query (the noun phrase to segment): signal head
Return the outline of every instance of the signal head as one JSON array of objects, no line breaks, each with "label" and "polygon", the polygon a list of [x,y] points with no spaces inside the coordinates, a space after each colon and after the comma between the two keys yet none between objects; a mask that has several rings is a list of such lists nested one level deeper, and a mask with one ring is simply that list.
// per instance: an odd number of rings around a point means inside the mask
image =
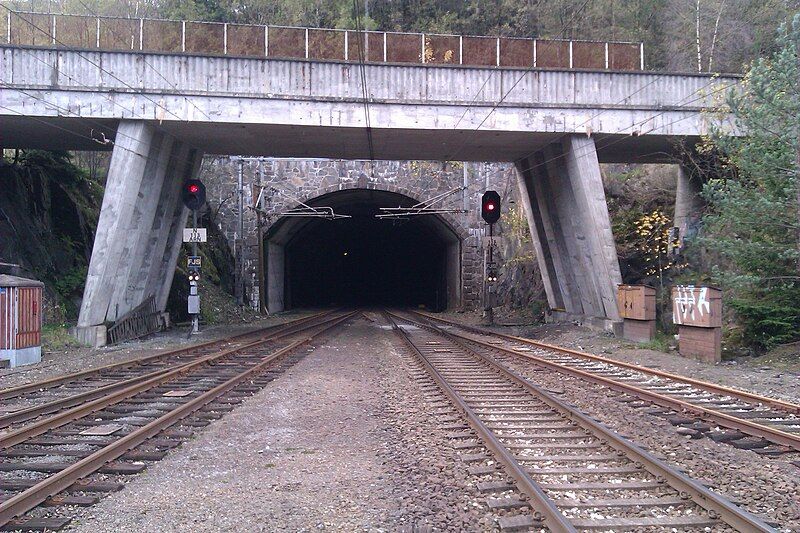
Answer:
[{"label": "signal head", "polygon": [[189,179],[184,182],[182,190],[182,199],[186,207],[194,211],[198,209],[204,205],[206,198],[206,192],[205,185],[200,180],[194,179]]},{"label": "signal head", "polygon": [[483,193],[481,204],[481,215],[485,222],[489,224],[494,224],[499,220],[501,213],[501,200],[499,195],[495,190],[490,190]]}]

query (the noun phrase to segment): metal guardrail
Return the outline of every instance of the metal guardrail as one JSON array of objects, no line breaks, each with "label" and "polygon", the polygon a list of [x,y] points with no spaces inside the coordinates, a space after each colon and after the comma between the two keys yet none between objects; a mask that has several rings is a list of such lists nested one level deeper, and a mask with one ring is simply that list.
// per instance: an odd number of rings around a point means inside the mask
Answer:
[{"label": "metal guardrail", "polygon": [[107,335],[107,342],[109,345],[141,337],[157,331],[160,329],[159,313],[156,307],[155,299],[153,295],[147,298],[138,306],[116,321],[113,325],[108,328]]},{"label": "metal guardrail", "polygon": [[0,39],[11,45],[110,50],[121,50],[227,56],[344,61],[359,61],[362,57],[366,62],[508,67],[513,68],[564,68],[575,69],[644,70],[643,43],[612,41],[607,42],[387,32],[364,31],[135,18],[102,17],[10,11],[0,21]]}]

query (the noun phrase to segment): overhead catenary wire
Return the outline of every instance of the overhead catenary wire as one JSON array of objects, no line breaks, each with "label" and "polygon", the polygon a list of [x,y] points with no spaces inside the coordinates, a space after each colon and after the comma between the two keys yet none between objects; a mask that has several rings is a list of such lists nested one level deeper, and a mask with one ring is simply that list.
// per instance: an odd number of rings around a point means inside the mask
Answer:
[{"label": "overhead catenary wire", "polygon": [[[533,70],[533,66],[526,69],[517,79],[513,85],[502,95],[501,99],[494,103],[487,115],[462,143],[453,155],[446,160],[453,160],[456,154],[462,150],[483,125],[527,74]],[[621,104],[654,83],[660,78],[671,74],[653,74],[653,78],[646,84],[618,101],[616,105]],[[706,97],[705,95],[687,102],[682,101],[712,85],[717,80],[713,79],[707,83],[672,105],[685,105]],[[663,110],[629,126],[622,128],[611,135],[616,135],[637,125],[641,125],[669,111]],[[575,127],[584,126],[602,114],[610,111],[612,109],[602,109]],[[524,172],[543,165],[566,156],[566,154],[562,154],[522,170]],[[536,153],[541,148],[537,148],[514,162],[519,163]],[[557,143],[565,137],[575,133],[565,132],[552,142]],[[714,90],[711,94],[730,88],[733,84]],[[622,138],[606,145],[605,148],[612,146],[626,138]],[[650,131],[639,134],[645,136]],[[672,122],[679,122],[689,117]]]},{"label": "overhead catenary wire", "polygon": [[[632,124],[613,133],[610,135],[617,135],[627,130],[636,126],[640,126],[670,111],[664,110]],[[563,153],[538,163],[519,170],[522,173],[538,168],[552,162],[566,157],[567,153]],[[603,148],[608,148],[626,140],[631,136],[623,136],[603,146]],[[709,94],[712,95],[731,88],[736,84],[730,84],[719,87]],[[709,95],[702,95],[694,99],[686,102],[679,101],[677,105],[686,105],[705,98]],[[541,149],[537,149],[514,161],[517,163],[526,160]],[[669,126],[683,121],[693,117],[685,117],[676,119],[662,126]],[[711,82],[694,91],[682,99],[683,100],[697,93],[711,84]],[[658,128],[654,127],[649,130],[638,133],[638,136],[644,136]],[[565,133],[558,139],[562,139],[572,133]]]},{"label": "overhead catenary wire", "polygon": [[[369,94],[366,74],[363,39],[359,42],[359,67],[361,75],[363,101],[365,110],[365,119],[370,155],[370,159],[373,163],[373,173],[374,171],[374,160],[375,156],[374,149],[374,142],[372,132],[369,108]],[[480,128],[497,108],[514,89],[524,77],[534,67],[529,67],[517,80],[507,92],[503,95],[499,101],[495,103],[487,115],[475,129],[471,135],[475,135]],[[367,36],[365,31],[360,31],[362,26],[360,16],[360,12],[358,4],[356,0],[354,0],[354,6],[356,18],[356,22],[357,30],[366,40]],[[654,77],[650,82],[628,95],[620,101],[620,103],[628,99],[637,93],[643,90],[648,86],[655,82],[658,78]],[[581,124],[583,126],[601,114],[609,110],[602,110],[590,117]],[[664,113],[663,111],[640,122],[641,123],[646,122]],[[160,107],[164,108],[142,93],[137,93],[134,94],[140,94]],[[114,77],[132,89],[132,87],[115,76]],[[469,138],[462,143],[462,146],[458,151],[462,149],[464,145],[468,142]],[[531,156],[535,151],[520,159],[521,160]],[[473,100],[474,102],[482,89],[480,89]],[[110,99],[109,100],[116,105],[122,105]],[[102,125],[101,127],[109,130],[108,126]],[[461,118],[463,118],[468,110],[467,108]],[[109,72],[101,67],[100,67],[102,71]],[[75,80],[67,74],[66,74],[65,75],[69,78]],[[484,83],[484,87],[488,81],[489,77]],[[86,58],[81,56],[84,59],[94,64]],[[565,135],[569,135],[569,133],[564,133],[561,138]],[[704,89],[702,87],[694,92]],[[129,111],[135,114],[135,112],[131,109]],[[605,146],[616,144],[615,142]],[[446,160],[451,160],[454,158],[451,157]],[[623,129],[630,129],[627,126]],[[47,34],[53,36],[47,32],[44,32]],[[624,130],[621,130],[615,133],[618,133]],[[33,26],[38,28],[34,23]],[[39,31],[43,31],[40,27]],[[151,64],[149,68],[153,68]],[[122,106],[124,109],[128,110],[128,109]],[[491,73],[494,74],[496,70]],[[165,79],[168,83],[170,82]]]},{"label": "overhead catenary wire", "polygon": [[358,39],[359,69],[360,73],[365,119],[365,123],[368,145],[369,156],[371,164],[371,173],[374,180],[375,162],[375,153],[373,135],[371,124],[369,101],[369,90],[368,90],[365,59],[365,46],[368,36],[365,28],[363,28],[358,0],[353,0],[356,30],[358,35],[362,37]]},{"label": "overhead catenary wire", "polygon": [[[533,71],[536,66],[532,63],[529,67],[527,67],[514,83],[509,90],[504,93],[499,101],[494,104],[487,115],[475,129],[476,132],[496,110],[527,74]],[[500,68],[496,66],[486,78],[470,103],[466,107],[464,111],[452,129],[456,130],[487,84]],[[570,19],[565,22],[560,33],[561,37],[563,38],[567,27],[574,19],[577,14],[585,9],[588,3],[588,0],[576,11],[575,11]],[[474,131],[458,148],[453,154],[445,158],[446,161],[452,161],[461,151],[474,134]],[[653,80],[633,93],[627,96],[617,103],[621,103],[642,90],[656,81],[656,77]],[[589,119],[580,125],[584,125],[604,112],[602,111]]]},{"label": "overhead catenary wire", "polygon": [[[133,140],[138,140],[125,134],[110,126],[101,122],[97,119],[85,117],[67,108],[61,106],[44,98],[31,93],[29,90],[21,89],[0,80],[0,86],[20,93],[30,98],[41,102],[46,105],[66,114],[80,118],[91,124],[97,125],[98,129],[107,131],[114,136],[121,136],[129,138]],[[126,111],[131,113],[137,118],[141,120],[148,120],[136,113],[134,109],[129,109],[118,102],[116,102],[107,95],[104,95],[109,102],[120,107]],[[97,143],[103,145],[115,145],[114,141],[108,138],[101,132],[105,139],[99,139],[88,137]],[[64,75],[71,80],[78,81],[66,74]],[[78,83],[81,87],[90,88],[89,86]],[[67,130],[76,135],[83,136],[83,135]],[[63,72],[56,68],[56,71],[63,74]],[[51,66],[49,63],[42,61],[44,63]],[[37,60],[41,60],[34,56]],[[28,51],[23,49],[27,53]]]},{"label": "overhead catenary wire", "polygon": [[[87,118],[73,112],[19,88],[0,82],[5,86],[67,113],[84,119],[113,134],[115,138],[120,135],[135,141],[139,140],[134,138],[93,119]],[[140,91],[76,50],[78,57],[94,66],[120,82],[131,90],[133,95],[141,96],[152,103],[158,108],[162,109],[181,121],[188,121],[188,119],[183,119],[165,107],[148,96],[144,91]],[[81,87],[91,89],[91,87],[82,83],[56,66],[41,59],[34,53],[24,48],[20,49],[44,64],[56,70],[59,74],[64,76]],[[129,108],[118,102],[107,94],[103,94],[105,98],[114,105],[119,107],[135,116],[139,120],[151,121],[155,119],[149,119],[137,113],[133,107]],[[66,44],[56,38],[52,33],[38,26],[31,21],[25,20],[28,25],[48,36],[56,43],[67,48]],[[99,143],[98,139],[77,133],[71,130],[59,126],[58,130],[63,130],[75,135],[89,139]],[[150,122],[155,128],[173,139],[177,139],[173,134],[163,128],[158,124]],[[112,144],[117,147],[116,143],[107,138],[100,144]],[[44,120],[39,120],[40,123],[53,127],[53,124]],[[10,13],[15,12],[3,4],[4,9]],[[3,106],[4,109],[15,112],[15,110]],[[137,153],[128,149],[124,149],[131,153]],[[173,84],[173,89],[178,90]],[[20,113],[23,117],[26,114]]]},{"label": "overhead catenary wire", "polygon": [[[82,134],[37,117],[25,114],[15,109],[0,104],[0,109],[2,109],[32,121],[40,123],[45,126],[67,133],[71,135],[87,139],[88,140],[95,141],[97,140],[87,135]],[[134,151],[120,145],[114,144],[115,149],[123,150],[136,155],[141,155]]]},{"label": "overhead catenary wire", "polygon": [[[471,101],[466,107],[464,111],[457,121],[453,129],[456,130],[466,115],[466,114],[475,102],[493,76],[500,70],[499,66],[495,66],[487,77],[485,78],[483,83]],[[559,33],[561,38],[563,38],[567,27],[574,19],[578,12],[583,11],[587,5],[589,0],[586,0],[582,6],[575,12],[573,14],[569,21],[566,21]],[[498,38],[501,37],[500,25],[499,21],[500,17],[500,13],[498,11]],[[445,159],[447,160],[453,160],[452,159]]]},{"label": "overhead catenary wire", "polygon": [[[139,140],[120,131],[94,119],[83,116],[46,99],[37,96],[27,91],[0,81],[6,88],[17,91],[69,115],[72,115],[83,119],[92,124],[95,124],[100,129],[108,131],[115,138],[120,135],[135,141]],[[35,53],[25,48],[19,48],[25,53],[29,55],[39,62],[46,65],[76,84],[81,87],[89,89],[93,88],[81,82],[53,64],[42,59]],[[114,105],[133,115],[137,119],[145,121],[151,120],[137,113],[133,107],[129,108],[112,98],[107,94],[103,94],[104,98]],[[104,139],[101,141],[94,138],[85,136],[64,128],[60,128],[73,134],[90,139],[101,144],[106,145],[111,144],[116,146],[115,142],[107,138],[103,135]],[[171,133],[165,130],[156,124],[152,124],[158,129],[170,137],[175,138]],[[134,95],[141,95],[152,101],[142,93],[138,92],[134,89]],[[39,121],[44,124],[51,125],[51,123],[44,121]],[[101,68],[105,72],[112,74],[106,70]],[[78,54],[82,59],[86,58]],[[45,32],[48,35],[52,36],[52,34]],[[131,86],[126,84],[129,87],[133,89]]]},{"label": "overhead catenary wire", "polygon": [[[178,87],[171,82],[143,56],[141,58],[145,66],[149,68],[154,72],[174,90],[179,91]],[[211,117],[196,104],[195,104],[193,100],[183,95],[184,100],[191,105],[205,117],[210,121],[212,121]],[[100,15],[95,12],[81,0],[78,1],[80,5],[95,17],[100,18]],[[110,24],[109,28],[116,37],[122,37],[120,33],[114,29],[114,26]]]},{"label": "overhead catenary wire", "polygon": [[[100,129],[106,130],[117,137],[124,137],[138,143],[140,139],[126,134],[93,118],[85,117],[74,111],[59,105],[44,98],[31,93],[25,90],[8,84],[0,80],[0,87],[18,92],[28,97],[69,116],[73,116],[95,125]],[[68,129],[41,118],[29,115],[5,106],[0,106],[1,108],[38,122],[46,126],[54,128],[67,133],[73,136],[83,138],[104,146],[111,145],[115,147],[129,152],[134,154],[138,153],[116,143],[115,141],[105,137],[103,133],[104,139],[98,139],[90,135],[86,135],[74,130]],[[171,136],[168,132],[164,133]]]},{"label": "overhead catenary wire", "polygon": [[[55,103],[36,96],[27,91],[0,81],[7,88],[22,93],[29,97],[40,101],[60,111],[80,117],[106,131],[113,135],[125,135],[113,128],[96,120],[87,117],[83,117],[68,109],[60,106]],[[88,89],[94,89],[94,88],[81,82],[62,69],[56,64],[46,61],[33,51],[26,48],[19,48],[19,50],[28,55],[38,62],[50,68],[54,69],[59,76],[63,76],[72,82],[81,87]],[[109,94],[103,93],[103,97],[113,105],[116,106],[142,120],[149,120],[137,113],[135,108],[126,106],[112,98]],[[113,144],[113,141],[107,138],[107,142],[102,144]]]},{"label": "overhead catenary wire", "polygon": [[[512,85],[491,108],[484,118],[455,151],[452,155],[448,156],[445,160],[454,160],[456,156],[465,148],[467,144],[478,131],[518,85],[535,68],[532,64],[522,72]],[[668,74],[653,74],[653,78],[647,83],[618,101],[615,105],[621,104],[653,84],[661,77],[670,75]],[[575,127],[584,126],[604,113],[611,111],[611,109],[602,109]],[[569,133],[564,133],[556,142]],[[460,119],[456,125],[460,124]]]},{"label": "overhead catenary wire", "polygon": [[[517,86],[535,67],[532,63],[522,73],[512,85],[492,107],[486,116],[461,144],[456,151],[444,160],[451,161],[457,156],[470,140]],[[482,90],[498,69],[494,69],[490,74],[460,117],[453,129],[455,131]],[[654,83],[661,77],[670,74],[653,74],[651,81],[618,101],[616,105],[621,104]],[[602,114],[609,111],[609,109],[602,109],[577,126],[578,127],[584,126]],[[573,15],[570,19],[562,28],[562,37],[568,24],[572,22],[576,14],[584,9],[588,3],[587,0]],[[702,87],[694,91],[684,99],[698,92],[714,83],[714,79]],[[528,158],[540,149],[537,149],[514,162],[517,163]],[[667,112],[663,111],[641,122],[646,122]],[[554,142],[558,142],[571,133],[565,132]],[[562,155],[546,161],[543,164],[564,156]],[[627,127],[615,132],[617,134],[629,128]],[[686,105],[679,102],[674,105]],[[606,147],[617,143],[613,142]],[[525,169],[529,170],[536,166]]]},{"label": "overhead catenary wire", "polygon": [[[178,121],[188,122],[188,119],[182,118],[166,107],[151,98],[143,91],[139,91],[125,81],[106,69],[101,65],[87,57],[78,50],[73,51],[82,59],[104,72],[130,89],[136,94],[140,95],[152,103],[158,108],[162,109],[167,113],[175,117]],[[28,25],[42,33],[51,37],[52,41],[66,48],[71,48],[67,44],[57,39],[55,35],[50,31],[43,29],[29,20],[24,20]],[[13,14],[13,10],[3,4],[2,6],[8,13]]]}]

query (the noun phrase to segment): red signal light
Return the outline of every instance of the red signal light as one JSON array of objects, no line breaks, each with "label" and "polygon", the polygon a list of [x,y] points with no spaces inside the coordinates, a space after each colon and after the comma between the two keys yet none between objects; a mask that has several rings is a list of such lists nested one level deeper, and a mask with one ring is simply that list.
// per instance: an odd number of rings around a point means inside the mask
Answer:
[{"label": "red signal light", "polygon": [[490,190],[484,193],[481,200],[481,215],[484,221],[491,225],[499,221],[501,212],[501,199],[499,194],[496,191]]},{"label": "red signal light", "polygon": [[205,185],[199,179],[190,179],[183,182],[182,199],[185,206],[192,210],[197,210],[205,203],[206,195]]}]

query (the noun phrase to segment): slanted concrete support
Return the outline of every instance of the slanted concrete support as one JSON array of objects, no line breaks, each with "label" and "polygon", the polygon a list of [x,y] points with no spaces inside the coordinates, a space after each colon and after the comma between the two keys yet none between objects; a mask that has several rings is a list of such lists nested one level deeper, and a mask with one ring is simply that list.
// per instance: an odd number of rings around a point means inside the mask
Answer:
[{"label": "slanted concrete support", "polygon": [[181,182],[197,172],[202,154],[142,121],[122,121],[119,126],[116,137],[78,323],[79,328],[88,328],[114,320],[131,310],[151,295],[155,296],[158,309],[164,311],[187,214],[179,199]]},{"label": "slanted concrete support", "polygon": [[462,245],[461,241],[457,240],[447,245],[446,260],[446,277],[447,305],[448,309],[460,309],[462,305]]},{"label": "slanted concrete support", "polygon": [[157,308],[161,311],[165,310],[170,289],[173,279],[189,211],[183,204],[180,197],[182,183],[187,179],[197,177],[202,161],[202,152],[182,144],[174,150],[174,182],[166,183],[153,225],[152,235],[158,235],[158,240],[149,256],[151,262],[149,266],[141,269],[141,273],[147,272],[148,276],[145,284],[144,297],[155,293]]},{"label": "slanted concrete support", "polygon": [[690,237],[696,234],[704,205],[704,201],[701,195],[702,185],[700,181],[692,177],[690,172],[682,166],[680,166],[677,182],[675,207],[674,222],[674,226],[679,229],[679,238],[682,243],[685,238]]},{"label": "slanted concrete support", "polygon": [[266,297],[267,309],[269,313],[278,313],[285,309],[285,246],[277,243],[269,242],[267,244],[266,262],[267,264],[266,280],[262,283],[266,284]]},{"label": "slanted concrete support", "polygon": [[622,282],[594,140],[585,136],[572,135],[517,163],[519,187],[544,283],[549,305],[552,310],[574,317],[589,318],[599,326],[610,328],[612,322],[619,320],[616,298],[616,287]]},{"label": "slanted concrete support", "polygon": [[149,261],[145,256],[145,252],[152,237],[151,230],[160,195],[154,194],[163,189],[172,147],[173,139],[160,132],[154,132],[143,172],[140,190],[143,194],[133,206],[129,224],[132,233],[120,241],[122,245],[117,269],[110,273],[112,293],[106,319],[112,321],[128,312],[144,299],[136,282],[143,264]]}]

